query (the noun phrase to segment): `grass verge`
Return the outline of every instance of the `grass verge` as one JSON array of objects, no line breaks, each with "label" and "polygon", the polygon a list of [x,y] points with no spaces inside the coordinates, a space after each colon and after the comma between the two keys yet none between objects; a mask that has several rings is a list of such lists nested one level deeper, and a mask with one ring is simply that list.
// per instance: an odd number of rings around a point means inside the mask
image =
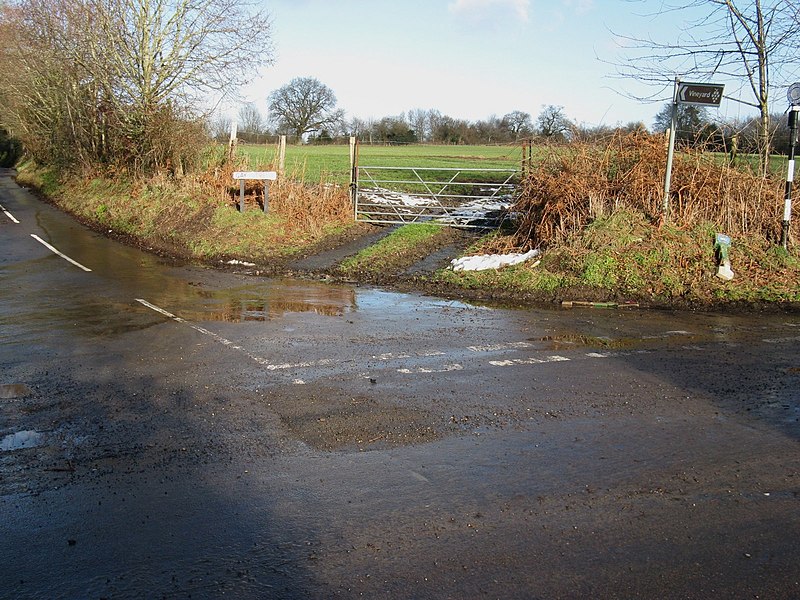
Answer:
[{"label": "grass verge", "polygon": [[262,262],[285,259],[302,253],[353,226],[347,191],[335,187],[308,186],[282,181],[270,189],[270,210],[266,215],[255,202],[262,192],[254,185],[248,188],[247,207],[244,213],[237,211],[238,196],[227,173],[177,180],[157,176],[147,180],[128,180],[124,178],[84,177],[75,176],[59,178],[55,172],[29,163],[20,165],[17,178],[20,183],[36,188],[58,206],[95,228],[130,238],[137,244],[173,255],[209,261],[233,258]]},{"label": "grass verge", "polygon": [[365,278],[370,279],[387,274],[395,275],[403,271],[419,260],[440,247],[447,236],[447,228],[441,225],[430,223],[415,223],[402,226],[375,244],[342,262],[339,266],[339,272],[344,276],[350,278]]},{"label": "grass verge", "polygon": [[[586,300],[641,301],[658,305],[709,305],[723,303],[771,303],[800,304],[800,257],[753,235],[734,238],[730,256],[735,279],[727,282],[716,277],[717,262],[714,247],[715,226],[707,222],[688,229],[653,226],[642,214],[620,211],[596,220],[561,244],[555,245],[545,251],[538,266],[528,263],[494,271],[467,272],[439,271],[434,276],[436,281],[469,290],[491,290],[493,296],[533,298],[544,301],[572,299]],[[490,247],[495,241],[487,236],[485,243]]]}]

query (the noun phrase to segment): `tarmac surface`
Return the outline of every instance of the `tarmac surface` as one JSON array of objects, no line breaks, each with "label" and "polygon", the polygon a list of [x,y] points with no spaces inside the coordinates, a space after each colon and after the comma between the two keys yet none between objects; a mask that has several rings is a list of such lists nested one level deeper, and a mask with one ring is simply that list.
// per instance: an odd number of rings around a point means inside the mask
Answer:
[{"label": "tarmac surface", "polygon": [[615,598],[800,598],[800,315],[701,313],[634,310],[508,310],[375,289],[284,279],[265,279],[170,263],[94,234],[20,188],[3,172],[0,187],[0,597],[17,598]]}]

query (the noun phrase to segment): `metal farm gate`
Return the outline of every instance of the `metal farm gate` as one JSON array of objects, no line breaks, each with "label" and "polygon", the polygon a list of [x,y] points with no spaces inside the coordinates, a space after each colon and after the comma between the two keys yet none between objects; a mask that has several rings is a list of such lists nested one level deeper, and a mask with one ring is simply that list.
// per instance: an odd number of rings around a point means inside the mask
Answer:
[{"label": "metal farm gate", "polygon": [[357,145],[351,145],[351,193],[356,221],[386,224],[401,224],[428,221],[434,221],[461,228],[492,228],[497,226],[508,208],[515,202],[521,170],[514,168],[445,167],[361,166],[357,164]]}]

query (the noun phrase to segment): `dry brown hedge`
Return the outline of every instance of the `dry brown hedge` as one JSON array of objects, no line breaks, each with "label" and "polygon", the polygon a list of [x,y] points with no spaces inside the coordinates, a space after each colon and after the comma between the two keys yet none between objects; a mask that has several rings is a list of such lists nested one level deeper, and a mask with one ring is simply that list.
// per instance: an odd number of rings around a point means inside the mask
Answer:
[{"label": "dry brown hedge", "polygon": [[[315,184],[306,184],[287,177],[279,177],[278,181],[270,182],[269,189],[269,208],[272,213],[286,217],[286,227],[307,232],[314,236],[319,235],[332,224],[348,224],[353,218],[349,189],[345,186],[322,182]],[[239,189],[232,176],[234,171],[248,169],[247,163],[236,165],[228,162],[223,165],[209,170],[201,176],[201,181],[213,189],[221,200],[234,206],[238,203]],[[249,202],[261,199],[263,192],[263,182],[247,180],[245,192]]]},{"label": "dry brown hedge", "polygon": [[[642,133],[613,136],[605,145],[581,143],[555,148],[524,177],[522,194],[513,211],[521,216],[512,243],[517,247],[543,246],[565,241],[595,219],[622,209],[644,215],[655,225],[661,224],[663,187],[666,164],[666,144],[663,136]],[[765,179],[729,165],[720,156],[698,151],[676,151],[672,173],[670,224],[685,229],[703,223],[712,223],[720,230],[733,235],[754,234],[773,240],[779,235],[783,209],[784,181]],[[795,221],[793,234],[798,234]]]}]

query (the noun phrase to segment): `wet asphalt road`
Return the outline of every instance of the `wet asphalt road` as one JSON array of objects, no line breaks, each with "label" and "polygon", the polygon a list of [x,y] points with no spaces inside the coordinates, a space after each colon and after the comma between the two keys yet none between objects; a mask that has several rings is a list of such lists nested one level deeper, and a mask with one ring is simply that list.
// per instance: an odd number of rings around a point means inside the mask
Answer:
[{"label": "wet asphalt road", "polygon": [[1,176],[0,189],[0,597],[9,598],[798,598],[800,594],[800,314],[749,315],[573,310],[501,310],[424,297],[293,280],[267,280],[191,266],[176,266],[91,233]]}]

